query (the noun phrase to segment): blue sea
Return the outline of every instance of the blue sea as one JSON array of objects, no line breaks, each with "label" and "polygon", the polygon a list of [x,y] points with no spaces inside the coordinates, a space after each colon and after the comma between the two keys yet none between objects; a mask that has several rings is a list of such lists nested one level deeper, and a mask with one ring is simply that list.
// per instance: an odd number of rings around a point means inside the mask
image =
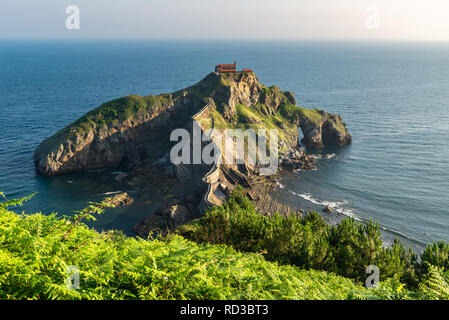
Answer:
[{"label": "blue sea", "polygon": [[[216,63],[231,63],[236,59],[239,68],[252,68],[263,83],[295,92],[298,105],[309,108],[321,108],[341,115],[353,137],[353,143],[345,147],[311,151],[317,159],[316,170],[294,173],[279,179],[279,189],[274,196],[295,206],[320,210],[326,204],[332,205],[337,213],[364,221],[374,219],[382,226],[387,244],[395,236],[418,249],[435,240],[449,240],[449,44],[392,42],[344,42],[164,41],[137,40],[133,41],[80,40],[28,41],[0,41],[0,189],[9,198],[19,197],[38,192],[34,199],[16,211],[49,213],[55,211],[65,215],[82,208],[88,201],[99,200],[107,193],[120,191],[115,178],[118,174],[116,170],[95,171],[54,177],[40,177],[34,172],[33,153],[40,142],[103,102],[130,94],[144,95],[171,92],[193,84],[212,71]],[[116,228],[132,234],[131,227],[150,211],[120,208],[106,213],[93,225],[98,229]]]}]

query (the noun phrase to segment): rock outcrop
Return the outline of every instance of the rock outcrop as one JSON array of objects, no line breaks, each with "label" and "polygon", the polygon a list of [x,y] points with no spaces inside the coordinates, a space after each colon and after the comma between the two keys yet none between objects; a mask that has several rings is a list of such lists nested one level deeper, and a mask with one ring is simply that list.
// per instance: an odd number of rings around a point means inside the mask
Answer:
[{"label": "rock outcrop", "polygon": [[[220,74],[212,73],[195,85],[171,94],[144,96],[132,95],[105,103],[43,142],[36,150],[34,160],[37,172],[42,175],[51,175],[83,170],[117,166],[123,161],[140,163],[152,157],[158,157],[162,155],[169,144],[166,139],[173,128],[184,127],[191,117],[207,104],[208,96],[212,99],[222,120],[231,126],[241,123],[253,124],[262,123],[268,116],[273,123],[282,130],[293,124],[301,128],[304,135],[303,143],[310,148],[320,148],[327,144],[342,145],[351,142],[351,138],[340,116],[315,109],[306,109],[295,106],[295,100],[292,92],[282,92],[277,86],[267,87],[260,83],[253,73]],[[294,147],[296,135],[288,134],[289,147]]]},{"label": "rock outcrop", "polygon": [[326,145],[337,145],[342,146],[352,142],[352,137],[348,132],[344,123],[339,115],[331,114],[321,110],[316,110],[317,114],[319,115],[318,119],[312,119],[306,116],[302,116],[298,122],[297,122],[304,135],[302,142],[309,148],[315,148],[317,149],[322,148]]},{"label": "rock outcrop", "polygon": [[181,205],[172,205],[174,206],[165,207],[150,215],[134,226],[134,232],[142,237],[147,237],[149,233],[153,230],[157,231],[160,230],[166,230],[185,223],[193,218],[191,214],[187,208]]},{"label": "rock outcrop", "polygon": [[126,161],[138,164],[148,160],[153,160],[163,155],[169,143],[169,133],[176,128],[182,127],[187,123],[191,116],[204,106],[205,102],[195,96],[187,94],[174,97],[172,94],[166,95],[141,97],[133,95],[107,102],[41,143],[36,150],[34,156],[36,171],[42,175],[52,175],[98,168],[115,167]]},{"label": "rock outcrop", "polygon": [[352,138],[340,116],[316,109],[308,109],[297,106],[293,92],[282,92],[278,86],[268,87],[262,84],[253,72],[239,72],[231,74],[222,74],[212,73],[193,86],[168,94],[144,96],[133,95],[107,102],[103,104],[41,143],[34,153],[35,170],[42,175],[54,175],[77,171],[117,166],[124,162],[131,162],[138,166],[149,166],[153,168],[160,168],[161,174],[193,183],[203,196],[195,209],[191,202],[184,204],[169,203],[155,214],[145,219],[135,227],[137,233],[146,234],[152,225],[171,227],[184,222],[198,214],[191,211],[204,212],[209,206],[220,204],[236,184],[249,186],[253,176],[257,176],[259,168],[246,162],[242,164],[171,164],[169,154],[173,144],[170,140],[170,134],[174,129],[183,128],[191,131],[193,119],[199,125],[202,133],[210,129],[277,129],[279,133],[279,141],[278,148],[281,167],[289,169],[312,168],[313,160],[303,151],[299,150],[298,127],[303,133],[302,143],[309,148],[321,148],[326,145],[344,145],[351,142]]}]

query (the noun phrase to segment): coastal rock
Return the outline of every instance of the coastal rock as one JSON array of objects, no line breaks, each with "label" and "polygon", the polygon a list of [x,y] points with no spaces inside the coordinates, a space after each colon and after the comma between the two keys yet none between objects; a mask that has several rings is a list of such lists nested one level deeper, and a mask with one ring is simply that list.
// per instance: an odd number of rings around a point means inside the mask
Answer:
[{"label": "coastal rock", "polygon": [[289,91],[284,91],[284,95],[285,95],[289,103],[293,105],[296,105],[296,100],[294,96],[294,93]]},{"label": "coastal rock", "polygon": [[185,125],[191,115],[203,107],[205,103],[195,98],[187,100],[171,95],[149,96],[144,97],[134,95],[106,102],[98,108],[90,112],[75,122],[44,141],[39,145],[34,154],[34,162],[37,173],[44,175],[51,175],[117,166],[124,162],[140,165],[144,162],[158,159],[165,153],[169,132]]},{"label": "coastal rock", "polygon": [[133,204],[135,200],[135,199],[131,197],[128,194],[125,200],[124,199],[124,204],[125,206],[129,206]]},{"label": "coastal rock", "polygon": [[192,216],[187,208],[181,205],[174,205],[165,207],[150,215],[145,218],[139,223],[135,225],[133,229],[136,234],[144,238],[148,237],[151,232],[160,232],[165,230],[171,228],[181,225],[190,220],[191,220]]},{"label": "coastal rock", "polygon": [[186,207],[179,205],[173,205],[167,212],[167,220],[170,222],[168,223],[174,225],[172,226],[177,226],[182,224],[190,220],[190,214]]},{"label": "coastal rock", "polygon": [[303,170],[310,169],[313,167],[312,165],[315,160],[315,159],[306,154],[303,150],[293,150],[287,155],[282,156],[280,159],[280,164],[282,168],[288,169],[292,170],[293,169],[297,169],[295,170],[301,169]]},{"label": "coastal rock", "polygon": [[[163,209],[148,217],[135,226],[136,233],[143,235],[149,233],[152,228],[164,229],[181,224],[203,213],[211,206],[220,205],[237,184],[249,189],[254,178],[260,175],[261,166],[252,164],[246,160],[239,164],[211,163],[192,164],[186,163],[172,164],[169,157],[171,148],[170,135],[176,129],[186,129],[190,134],[195,123],[199,125],[201,133],[214,132],[216,128],[237,129],[255,128],[265,130],[277,129],[279,133],[278,149],[281,166],[288,169],[311,169],[314,159],[298,148],[298,127],[302,130],[304,137],[301,142],[309,148],[321,148],[325,145],[343,145],[351,142],[352,138],[340,116],[316,109],[308,109],[297,106],[294,93],[281,91],[277,86],[267,87],[260,82],[254,73],[237,72],[225,74],[211,73],[195,85],[169,94],[143,96],[133,95],[106,102],[41,143],[35,151],[34,160],[37,173],[44,175],[53,175],[86,170],[118,166],[124,163],[133,164],[129,177],[120,177],[127,185],[142,189],[142,182],[154,183],[154,174],[165,180],[171,179],[196,190],[195,201],[183,201],[169,191],[164,193]],[[273,202],[271,207],[287,213],[293,210]],[[221,153],[222,144],[210,133],[210,139]],[[250,198],[262,200],[259,195],[251,193]],[[148,177],[144,174],[148,169],[155,173]],[[202,140],[200,146],[205,147],[209,142]],[[193,135],[189,146],[193,149]]]},{"label": "coastal rock", "polygon": [[[303,143],[308,147],[320,148],[327,144],[334,145],[343,145],[350,142],[352,138],[340,116],[315,109],[306,109],[295,106],[294,93],[281,91],[277,86],[267,87],[260,83],[254,73],[219,74],[211,73],[194,86],[169,94],[144,96],[132,95],[107,102],[41,143],[34,153],[34,161],[37,172],[42,175],[52,175],[77,171],[117,166],[125,161],[140,164],[151,159],[165,161],[162,157],[167,151],[170,131],[185,127],[192,117],[207,104],[207,98],[211,99],[215,109],[230,124],[244,123],[251,124],[259,124],[266,117],[284,131],[294,126],[300,127],[304,135]],[[293,148],[297,146],[297,132],[292,129],[281,143],[286,148]],[[210,114],[206,114],[201,117],[213,118]],[[276,114],[281,115],[285,120],[281,121]]]},{"label": "coastal rock", "polygon": [[352,137],[347,130],[346,125],[342,120],[340,116],[335,114],[330,114],[321,110],[316,110],[316,117],[308,117],[304,115],[300,115],[298,120],[296,120],[303,133],[304,137],[301,141],[306,147],[314,149],[320,149],[327,145],[335,145],[342,146],[352,142]]},{"label": "coastal rock", "polygon": [[139,236],[143,238],[147,238],[150,233],[154,230],[163,230],[167,229],[166,221],[160,216],[156,215],[150,215],[143,220],[139,223],[134,226],[133,231]]},{"label": "coastal rock", "polygon": [[333,212],[333,208],[329,205],[327,205],[327,206],[323,208],[323,212],[330,213],[331,213]]}]

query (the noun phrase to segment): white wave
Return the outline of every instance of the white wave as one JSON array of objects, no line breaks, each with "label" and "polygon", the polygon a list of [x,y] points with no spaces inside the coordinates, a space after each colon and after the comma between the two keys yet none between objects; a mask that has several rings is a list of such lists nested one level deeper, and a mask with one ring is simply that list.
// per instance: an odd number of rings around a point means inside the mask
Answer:
[{"label": "white wave", "polygon": [[[342,208],[341,205],[350,203],[348,200],[330,201],[320,200],[314,197],[309,193],[300,194],[288,189],[285,189],[285,186],[278,182],[277,181],[278,186],[285,190],[294,195],[310,202],[317,205],[324,206],[329,206],[336,212],[340,214],[354,219],[361,222],[366,223],[367,220],[361,218],[354,213],[352,208]],[[394,229],[386,227],[380,224],[379,226],[382,230],[398,236],[409,240],[419,244],[426,245],[425,243],[414,238],[404,233],[398,231]],[[387,247],[391,246],[392,243],[385,239],[383,246]]]},{"label": "white wave", "polygon": [[114,179],[117,181],[119,181],[123,178],[127,176],[128,176],[128,174],[124,172],[118,171],[119,172],[115,172],[111,173],[116,176],[115,177]]},{"label": "white wave", "polygon": [[304,199],[314,204],[324,206],[328,206],[332,208],[336,212],[346,216],[351,217],[357,220],[361,221],[361,220],[358,216],[354,214],[353,209],[349,208],[342,208],[341,205],[349,202],[346,200],[342,200],[337,202],[331,201],[320,200],[315,198],[309,193],[300,194],[293,191],[287,189],[288,192],[294,195]]},{"label": "white wave", "polygon": [[120,193],[123,191],[113,191],[111,192],[107,192],[93,195],[96,196],[111,195]]},{"label": "white wave", "polygon": [[276,183],[281,189],[285,189],[285,186],[278,181],[276,181]]}]

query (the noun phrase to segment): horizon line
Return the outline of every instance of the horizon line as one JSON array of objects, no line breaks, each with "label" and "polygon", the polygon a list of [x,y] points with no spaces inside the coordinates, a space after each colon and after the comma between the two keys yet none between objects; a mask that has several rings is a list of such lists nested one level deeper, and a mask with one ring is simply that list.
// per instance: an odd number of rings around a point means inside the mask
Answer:
[{"label": "horizon line", "polygon": [[419,43],[449,43],[449,39],[407,39],[375,38],[297,38],[229,38],[231,37],[221,38],[179,37],[116,37],[118,38],[110,37],[0,37],[0,41],[78,41],[114,41],[163,41],[238,41],[267,42],[276,42],[274,41],[283,42],[387,42],[392,43],[396,42]]}]

